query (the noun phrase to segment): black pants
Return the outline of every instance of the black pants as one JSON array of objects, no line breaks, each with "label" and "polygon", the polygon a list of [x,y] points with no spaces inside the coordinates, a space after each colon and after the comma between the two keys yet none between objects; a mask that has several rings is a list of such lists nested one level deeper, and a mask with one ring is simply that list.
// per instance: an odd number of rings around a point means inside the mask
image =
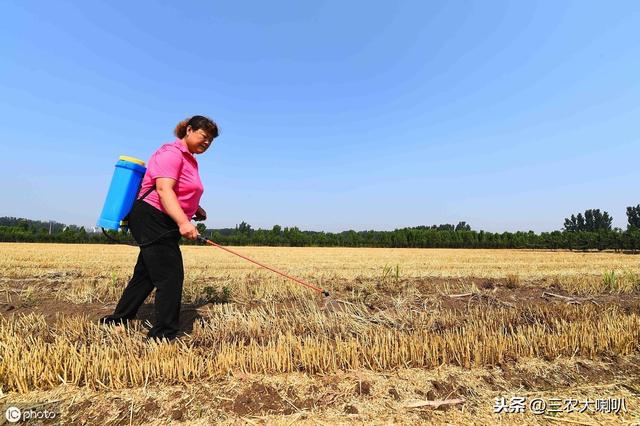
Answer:
[{"label": "black pants", "polygon": [[148,336],[159,338],[165,337],[169,339],[176,337],[179,331],[179,317],[184,276],[182,255],[178,243],[181,237],[176,224],[171,217],[142,200],[136,200],[129,216],[129,227],[134,238],[141,246],[134,272],[119,301],[113,314],[101,319],[105,323],[121,323],[134,318],[142,304],[154,288],[156,288],[155,303],[155,325],[148,331]]}]

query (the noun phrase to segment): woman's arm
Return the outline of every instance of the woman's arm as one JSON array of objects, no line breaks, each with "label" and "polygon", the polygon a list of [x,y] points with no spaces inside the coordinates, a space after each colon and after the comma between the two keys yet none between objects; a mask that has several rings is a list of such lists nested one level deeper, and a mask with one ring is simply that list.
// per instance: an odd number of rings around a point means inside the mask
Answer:
[{"label": "woman's arm", "polygon": [[199,234],[196,227],[192,224],[187,216],[182,209],[178,201],[177,196],[173,188],[176,182],[173,178],[157,178],[155,181],[158,194],[161,203],[168,215],[178,224],[180,233],[184,237],[193,240],[195,240]]}]

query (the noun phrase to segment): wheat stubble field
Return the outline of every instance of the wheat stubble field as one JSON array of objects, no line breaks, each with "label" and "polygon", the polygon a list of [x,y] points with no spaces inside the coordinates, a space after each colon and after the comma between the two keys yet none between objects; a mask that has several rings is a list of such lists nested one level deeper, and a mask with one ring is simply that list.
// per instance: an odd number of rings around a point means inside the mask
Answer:
[{"label": "wheat stubble field", "polygon": [[[139,312],[139,319],[129,328],[99,326],[96,319],[111,312],[129,278],[137,255],[137,248],[113,245],[2,244],[0,253],[0,404],[26,407],[45,405],[59,413],[56,421],[65,424],[324,424],[355,423],[380,424],[632,424],[640,419],[640,256],[622,254],[495,250],[237,247],[237,251],[331,291],[332,303],[325,304],[321,295],[214,247],[182,246],[186,274],[181,321],[185,336],[175,343],[153,343],[144,339],[148,322],[153,322],[153,293]],[[585,412],[494,413],[496,401],[502,397],[579,400],[624,399],[627,409],[609,413],[585,405]],[[428,401],[460,400],[455,404],[432,407]]]}]

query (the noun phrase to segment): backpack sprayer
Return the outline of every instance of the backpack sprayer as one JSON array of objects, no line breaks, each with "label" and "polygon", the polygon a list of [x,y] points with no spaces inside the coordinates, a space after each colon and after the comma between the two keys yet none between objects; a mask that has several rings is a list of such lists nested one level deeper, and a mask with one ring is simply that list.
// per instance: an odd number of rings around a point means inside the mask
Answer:
[{"label": "backpack sprayer", "polygon": [[[138,195],[141,183],[146,171],[145,162],[137,158],[126,156],[119,156],[103,208],[102,212],[96,225],[101,227],[105,236],[115,242],[122,243],[108,234],[106,230],[121,230],[126,233],[128,229],[128,216]],[[201,236],[197,236],[197,241],[216,247],[238,256],[255,264],[294,281],[328,297],[328,291],[313,285],[263,264],[225,247],[219,245],[212,241]],[[143,244],[124,243],[136,246],[145,246],[151,244],[171,232],[177,232],[177,228],[162,235],[151,241]]]},{"label": "backpack sprayer", "polygon": [[137,158],[126,156],[120,156],[118,161],[115,166],[115,169],[103,208],[102,212],[97,222],[97,226],[101,227],[105,233],[107,229],[116,231],[122,229],[125,233],[128,228],[128,221],[125,219],[130,212],[139,190],[143,178],[146,171],[145,162]]}]

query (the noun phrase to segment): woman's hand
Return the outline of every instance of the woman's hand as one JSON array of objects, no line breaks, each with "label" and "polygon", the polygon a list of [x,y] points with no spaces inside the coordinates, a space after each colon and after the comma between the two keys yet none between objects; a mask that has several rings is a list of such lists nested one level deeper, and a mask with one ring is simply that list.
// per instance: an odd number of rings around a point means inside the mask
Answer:
[{"label": "woman's hand", "polygon": [[156,178],[156,188],[162,205],[169,216],[178,224],[180,234],[187,239],[195,240],[200,235],[196,228],[191,222],[180,206],[175,191],[174,193],[175,180],[170,178]]},{"label": "woman's hand", "polygon": [[195,215],[193,218],[193,220],[198,221],[203,221],[207,219],[207,215],[205,210],[201,207],[199,205],[198,208],[195,213]]},{"label": "woman's hand", "polygon": [[200,235],[197,229],[191,222],[187,221],[188,222],[183,222],[179,227],[179,231],[182,236],[183,237],[192,240],[196,240],[196,238]]}]

